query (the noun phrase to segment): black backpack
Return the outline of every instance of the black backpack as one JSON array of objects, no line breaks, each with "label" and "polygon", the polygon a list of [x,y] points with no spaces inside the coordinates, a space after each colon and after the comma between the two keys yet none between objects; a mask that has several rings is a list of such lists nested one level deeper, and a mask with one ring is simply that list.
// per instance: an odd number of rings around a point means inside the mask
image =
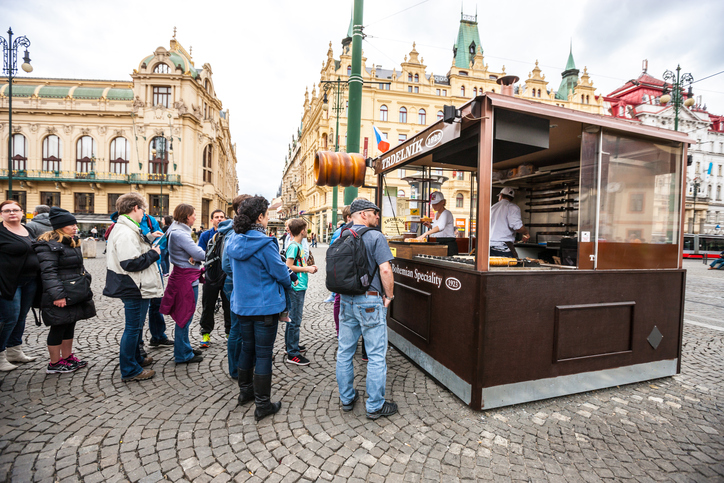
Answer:
[{"label": "black backpack", "polygon": [[205,282],[207,286],[218,288],[222,287],[225,281],[226,275],[222,268],[222,256],[224,247],[225,233],[217,232],[209,241],[207,246],[205,266],[206,267],[205,276]]},{"label": "black backpack", "polygon": [[357,231],[350,228],[343,230],[339,237],[328,249],[326,255],[326,286],[331,292],[348,295],[360,295],[368,291],[377,270],[377,265],[370,274],[366,248],[362,235],[373,228],[365,227]]}]

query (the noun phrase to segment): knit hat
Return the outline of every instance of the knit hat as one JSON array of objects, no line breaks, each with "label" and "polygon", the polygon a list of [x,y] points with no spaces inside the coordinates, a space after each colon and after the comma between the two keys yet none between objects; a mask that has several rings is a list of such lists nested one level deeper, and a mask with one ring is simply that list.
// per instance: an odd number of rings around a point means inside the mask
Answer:
[{"label": "knit hat", "polygon": [[49,220],[53,229],[56,230],[62,228],[66,226],[78,224],[76,218],[68,211],[64,209],[57,207],[51,207],[50,209]]},{"label": "knit hat", "polygon": [[371,209],[373,209],[377,211],[381,211],[379,207],[378,207],[373,203],[367,200],[361,199],[356,199],[351,203],[350,208],[350,212],[351,214]]}]

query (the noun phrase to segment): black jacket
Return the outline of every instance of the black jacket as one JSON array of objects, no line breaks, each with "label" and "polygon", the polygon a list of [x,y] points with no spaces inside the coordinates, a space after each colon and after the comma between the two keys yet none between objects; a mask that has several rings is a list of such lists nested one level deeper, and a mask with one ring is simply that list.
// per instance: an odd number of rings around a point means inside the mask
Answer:
[{"label": "black jacket", "polygon": [[42,274],[42,293],[41,306],[43,323],[48,326],[67,324],[90,318],[96,315],[95,307],[92,298],[86,302],[70,306],[60,307],[55,306],[53,302],[66,297],[62,281],[72,279],[85,272],[90,279],[90,274],[84,271],[83,259],[80,247],[72,248],[70,244],[70,239],[66,237],[62,243],[54,240],[34,242],[33,246],[38,256]]}]

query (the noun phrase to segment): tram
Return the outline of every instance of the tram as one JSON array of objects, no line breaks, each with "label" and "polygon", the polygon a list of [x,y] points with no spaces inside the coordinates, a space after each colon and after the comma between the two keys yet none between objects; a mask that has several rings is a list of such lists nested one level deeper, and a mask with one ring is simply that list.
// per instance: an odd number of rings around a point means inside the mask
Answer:
[{"label": "tram", "polygon": [[684,234],[683,258],[687,258],[700,259],[705,257],[710,258],[719,258],[722,251],[724,251],[724,235]]}]

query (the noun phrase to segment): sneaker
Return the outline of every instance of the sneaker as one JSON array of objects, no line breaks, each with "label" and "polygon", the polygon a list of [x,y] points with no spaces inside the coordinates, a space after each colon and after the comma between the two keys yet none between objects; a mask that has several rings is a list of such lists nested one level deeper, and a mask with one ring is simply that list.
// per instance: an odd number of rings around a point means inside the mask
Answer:
[{"label": "sneaker", "polygon": [[152,364],[154,361],[152,357],[145,357],[141,363],[141,367],[146,367]]},{"label": "sneaker", "polygon": [[154,347],[161,346],[172,346],[174,345],[174,341],[167,338],[159,340],[157,340],[151,339],[150,344],[150,345]]},{"label": "sneaker", "polygon": [[229,338],[229,334],[227,332],[225,335],[226,340],[230,339]]},{"label": "sneaker", "polygon": [[381,417],[388,417],[397,413],[398,412],[398,408],[397,404],[391,401],[386,401],[380,409],[376,411],[371,413],[368,410],[367,414],[367,418],[370,419],[375,420]]},{"label": "sneaker", "polygon": [[324,303],[333,303],[335,300],[335,298],[334,294],[331,294],[328,298],[324,300]]},{"label": "sneaker", "polygon": [[70,363],[64,359],[60,359],[57,363],[53,364],[54,363],[49,363],[46,369],[46,374],[61,373],[71,373],[78,369],[78,367],[74,366]]},{"label": "sneaker", "polygon": [[135,376],[130,378],[125,379],[121,379],[124,383],[132,381],[138,381],[147,380],[153,378],[155,375],[155,371],[150,369],[146,369],[142,371],[142,372]]},{"label": "sneaker", "polygon": [[210,334],[203,334],[202,336],[202,340],[200,344],[200,347],[203,348],[207,348],[209,347],[210,339]]},{"label": "sneaker", "polygon": [[67,362],[76,367],[76,369],[84,368],[88,365],[87,361],[84,361],[79,359],[72,353],[68,357],[64,359]]},{"label": "sneaker", "polygon": [[186,361],[181,362],[177,362],[177,364],[181,364],[196,363],[200,362],[203,360],[203,356],[201,355],[194,355],[192,358]]},{"label": "sneaker", "polygon": [[343,403],[342,406],[343,411],[347,412],[352,411],[356,402],[359,398],[359,393],[355,388],[355,393],[353,399],[348,403],[347,404]]},{"label": "sneaker", "polygon": [[[307,353],[307,349],[305,346],[301,345],[299,345],[299,353],[303,355]],[[285,355],[288,355],[288,353],[286,350],[284,351]]]},{"label": "sneaker", "polygon": [[192,349],[192,351],[194,354],[195,355],[199,355],[199,356],[203,354],[203,353],[204,352],[199,349]]},{"label": "sneaker", "polygon": [[310,362],[307,358],[300,354],[299,356],[290,357],[288,354],[286,358],[285,357],[285,362],[292,364],[303,366],[309,365],[311,363]]},{"label": "sneaker", "polygon": [[368,358],[366,354],[364,354],[363,356],[362,354],[361,360],[364,362],[368,362]]}]

